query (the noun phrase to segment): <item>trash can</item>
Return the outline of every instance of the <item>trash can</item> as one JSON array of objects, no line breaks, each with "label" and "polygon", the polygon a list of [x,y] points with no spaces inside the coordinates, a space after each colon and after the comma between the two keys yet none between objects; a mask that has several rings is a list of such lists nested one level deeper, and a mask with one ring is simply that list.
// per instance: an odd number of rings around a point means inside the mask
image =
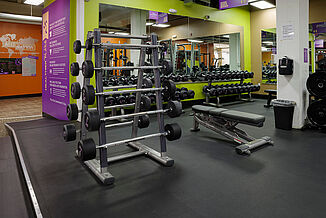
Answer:
[{"label": "trash can", "polygon": [[296,104],[294,101],[284,100],[280,99],[276,99],[271,101],[274,108],[275,128],[280,129],[287,130],[291,130],[293,121],[294,108]]}]

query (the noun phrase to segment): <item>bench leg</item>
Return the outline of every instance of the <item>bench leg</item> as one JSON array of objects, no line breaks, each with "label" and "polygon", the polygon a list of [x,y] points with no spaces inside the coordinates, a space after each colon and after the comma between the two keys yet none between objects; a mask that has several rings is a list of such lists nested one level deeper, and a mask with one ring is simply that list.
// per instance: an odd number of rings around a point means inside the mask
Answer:
[{"label": "bench leg", "polygon": [[193,132],[195,132],[200,131],[199,127],[199,123],[197,122],[195,118],[196,118],[196,113],[194,113],[193,118],[194,116],[193,123],[193,128],[189,129]]},{"label": "bench leg", "polygon": [[272,94],[270,93],[268,97],[267,104],[263,106],[268,108],[273,106],[271,104],[272,98]]}]

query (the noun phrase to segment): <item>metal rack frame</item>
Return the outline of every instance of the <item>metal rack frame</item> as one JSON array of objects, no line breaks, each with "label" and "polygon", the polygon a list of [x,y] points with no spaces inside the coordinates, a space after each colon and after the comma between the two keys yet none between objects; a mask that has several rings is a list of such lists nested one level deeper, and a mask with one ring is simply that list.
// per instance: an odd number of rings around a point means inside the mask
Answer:
[{"label": "metal rack frame", "polygon": [[[138,79],[136,89],[141,89],[143,82],[143,67],[145,62],[146,48],[152,48],[152,59],[155,83],[154,83],[156,95],[156,109],[163,111],[162,93],[159,68],[158,63],[159,62],[158,49],[160,46],[157,41],[157,34],[152,34],[149,36],[135,36],[131,35],[125,36],[119,36],[112,34],[101,34],[100,29],[94,29],[94,32],[89,32],[87,37],[88,39],[92,38],[94,42],[93,46],[95,59],[95,67],[96,93],[103,93],[102,70],[108,70],[102,67],[101,49],[109,47],[116,47],[128,49],[140,49],[139,67],[128,67],[128,68],[138,69]],[[113,157],[108,157],[108,151],[107,147],[99,147],[98,155],[99,159],[95,159],[84,162],[88,169],[103,183],[107,185],[114,183],[114,177],[108,170],[109,164],[116,161],[138,156],[141,155],[145,155],[166,166],[172,166],[175,161],[166,155],[167,150],[166,141],[166,136],[164,128],[164,120],[163,113],[156,113],[159,127],[160,149],[159,151],[155,150],[144,144],[137,141],[133,141],[126,144],[136,150],[136,151]],[[141,39],[141,45],[121,44],[122,45],[112,44],[108,45],[101,43],[101,37],[120,38]],[[104,106],[105,95],[96,95],[96,102],[98,111],[101,119],[105,117],[105,104]],[[99,145],[107,144],[106,129],[105,122],[102,122],[98,131],[99,139]],[[87,131],[84,124],[84,116],[88,109],[87,105],[83,103],[82,112],[82,120],[81,139],[85,139]],[[131,138],[136,138],[138,134],[138,123],[139,115],[133,118]],[[141,97],[141,92],[136,92],[136,101],[134,105],[134,113],[140,113]],[[92,54],[91,50],[86,52],[86,60],[92,60]],[[84,78],[84,86],[90,82],[90,79]],[[151,41],[151,45],[146,45],[146,41]],[[113,70],[118,68],[116,67],[110,67]]]}]

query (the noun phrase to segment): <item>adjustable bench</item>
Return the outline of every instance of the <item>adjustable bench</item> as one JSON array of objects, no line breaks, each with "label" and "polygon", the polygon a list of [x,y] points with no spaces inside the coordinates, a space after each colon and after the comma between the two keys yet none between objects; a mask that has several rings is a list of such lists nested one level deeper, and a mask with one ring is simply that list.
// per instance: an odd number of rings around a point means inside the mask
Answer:
[{"label": "adjustable bench", "polygon": [[212,107],[200,105],[195,105],[191,108],[194,112],[194,120],[193,127],[190,131],[199,131],[199,124],[218,133],[235,142],[239,144],[235,149],[238,154],[250,154],[252,150],[263,145],[268,144],[274,144],[270,137],[265,136],[260,139],[256,139],[250,136],[244,131],[237,128],[236,125],[240,123],[243,124],[259,127],[262,127],[266,117],[260,115],[221,108]]}]

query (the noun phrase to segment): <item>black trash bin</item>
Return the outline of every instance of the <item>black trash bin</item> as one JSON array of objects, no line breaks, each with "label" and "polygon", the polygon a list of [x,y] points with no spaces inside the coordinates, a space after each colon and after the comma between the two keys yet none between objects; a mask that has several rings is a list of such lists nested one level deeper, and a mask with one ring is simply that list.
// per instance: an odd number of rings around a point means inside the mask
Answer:
[{"label": "black trash bin", "polygon": [[284,100],[278,99],[276,99],[272,101],[272,104],[274,108],[275,128],[280,129],[287,130],[291,130],[293,121],[294,108],[296,104],[294,101]]}]

